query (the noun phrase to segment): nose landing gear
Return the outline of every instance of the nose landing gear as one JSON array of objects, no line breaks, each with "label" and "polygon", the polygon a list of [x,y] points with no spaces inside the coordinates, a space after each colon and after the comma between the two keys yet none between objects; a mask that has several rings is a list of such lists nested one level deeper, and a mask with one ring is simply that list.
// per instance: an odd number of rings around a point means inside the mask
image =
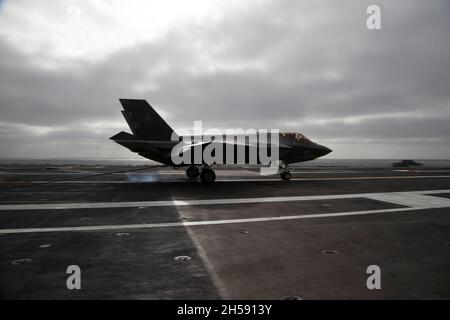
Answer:
[{"label": "nose landing gear", "polygon": [[289,166],[283,162],[280,162],[279,172],[280,174],[281,179],[286,180],[290,180],[292,176],[291,175]]},{"label": "nose landing gear", "polygon": [[286,180],[290,180],[291,178],[291,173],[289,172],[285,172],[280,174],[281,179]]}]

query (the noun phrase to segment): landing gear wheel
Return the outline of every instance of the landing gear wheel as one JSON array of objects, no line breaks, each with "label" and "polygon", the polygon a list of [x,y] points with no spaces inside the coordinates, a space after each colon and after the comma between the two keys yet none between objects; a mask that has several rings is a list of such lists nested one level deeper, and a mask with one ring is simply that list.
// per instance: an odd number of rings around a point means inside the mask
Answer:
[{"label": "landing gear wheel", "polygon": [[198,168],[194,166],[191,166],[186,169],[186,174],[188,178],[193,180],[197,178],[198,177],[200,173]]},{"label": "landing gear wheel", "polygon": [[291,174],[289,172],[288,172],[281,173],[281,179],[286,180],[290,180],[291,178]]},{"label": "landing gear wheel", "polygon": [[215,172],[211,169],[206,168],[202,170],[200,174],[200,178],[203,183],[210,183],[214,182],[216,177]]}]

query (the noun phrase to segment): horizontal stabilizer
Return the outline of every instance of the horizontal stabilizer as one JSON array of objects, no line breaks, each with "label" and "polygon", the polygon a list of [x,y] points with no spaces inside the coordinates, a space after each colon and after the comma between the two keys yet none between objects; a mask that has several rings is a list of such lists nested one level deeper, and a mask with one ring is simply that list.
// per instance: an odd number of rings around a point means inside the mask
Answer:
[{"label": "horizontal stabilizer", "polygon": [[116,141],[136,141],[141,139],[133,135],[123,131],[121,131],[109,139]]}]

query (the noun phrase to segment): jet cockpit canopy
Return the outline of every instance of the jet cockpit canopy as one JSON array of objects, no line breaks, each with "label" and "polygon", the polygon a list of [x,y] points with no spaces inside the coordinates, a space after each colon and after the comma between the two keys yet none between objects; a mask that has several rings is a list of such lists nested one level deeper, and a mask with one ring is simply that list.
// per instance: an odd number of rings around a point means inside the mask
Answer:
[{"label": "jet cockpit canopy", "polygon": [[298,132],[287,132],[283,133],[280,133],[281,136],[287,139],[297,141],[295,142],[307,143],[311,143],[311,142],[307,137],[302,134]]}]

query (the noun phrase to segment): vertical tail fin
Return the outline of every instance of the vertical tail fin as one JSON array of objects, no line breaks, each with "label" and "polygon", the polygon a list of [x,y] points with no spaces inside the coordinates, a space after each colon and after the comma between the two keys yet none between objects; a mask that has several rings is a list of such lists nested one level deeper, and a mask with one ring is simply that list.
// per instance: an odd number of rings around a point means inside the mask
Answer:
[{"label": "vertical tail fin", "polygon": [[146,140],[157,141],[170,141],[174,131],[148,103],[146,100],[128,99],[119,99],[124,109],[122,113],[134,135]]}]

